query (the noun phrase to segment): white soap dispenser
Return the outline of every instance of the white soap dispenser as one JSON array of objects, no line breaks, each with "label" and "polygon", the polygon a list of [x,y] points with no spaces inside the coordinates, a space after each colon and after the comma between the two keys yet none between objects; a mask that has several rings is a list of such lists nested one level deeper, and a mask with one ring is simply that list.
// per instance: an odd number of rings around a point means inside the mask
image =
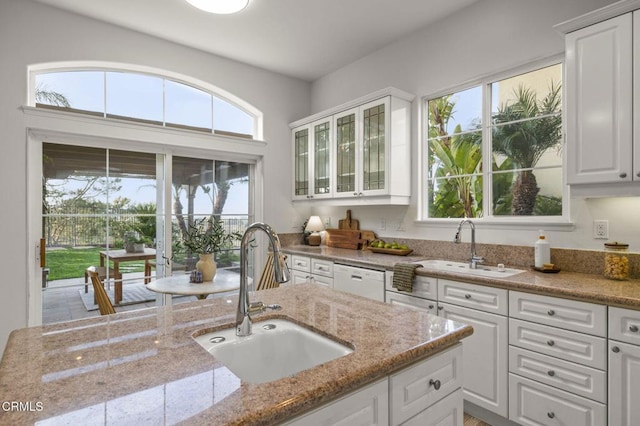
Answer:
[{"label": "white soap dispenser", "polygon": [[534,254],[535,258],[534,265],[537,268],[543,268],[544,263],[550,263],[550,245],[545,236],[543,230],[539,230],[539,237],[534,245]]}]

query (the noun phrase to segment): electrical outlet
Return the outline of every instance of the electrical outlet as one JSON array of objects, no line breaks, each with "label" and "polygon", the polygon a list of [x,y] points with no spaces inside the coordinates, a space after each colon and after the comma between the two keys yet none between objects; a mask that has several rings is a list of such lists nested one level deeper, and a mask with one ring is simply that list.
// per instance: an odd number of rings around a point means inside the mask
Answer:
[{"label": "electrical outlet", "polygon": [[299,221],[297,217],[295,217],[291,219],[291,227],[294,228],[298,228],[300,226]]},{"label": "electrical outlet", "polygon": [[381,230],[385,230],[386,228],[386,220],[381,218],[380,223],[379,229]]},{"label": "electrical outlet", "polygon": [[331,217],[325,217],[324,216],[323,221],[325,228],[330,228],[331,226]]},{"label": "electrical outlet", "polygon": [[398,221],[396,228],[397,231],[403,231],[407,230],[405,228],[404,221]]},{"label": "electrical outlet", "polygon": [[593,220],[593,239],[609,239],[609,227],[608,220]]}]

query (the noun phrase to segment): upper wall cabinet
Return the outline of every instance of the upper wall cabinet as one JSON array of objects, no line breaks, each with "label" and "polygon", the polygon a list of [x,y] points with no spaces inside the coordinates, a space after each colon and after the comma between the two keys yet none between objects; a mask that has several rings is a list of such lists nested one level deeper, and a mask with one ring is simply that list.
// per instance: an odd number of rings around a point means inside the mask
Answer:
[{"label": "upper wall cabinet", "polygon": [[572,195],[593,196],[640,195],[640,100],[640,12],[632,12],[640,6],[640,2],[634,1],[618,3],[556,26],[561,31],[566,33],[566,55],[565,76],[566,100],[565,105],[567,169],[566,180],[571,186]]},{"label": "upper wall cabinet", "polygon": [[332,205],[409,204],[411,183],[410,162],[411,102],[415,96],[389,88],[296,122],[291,124],[293,143],[293,201],[312,201],[320,199]]}]

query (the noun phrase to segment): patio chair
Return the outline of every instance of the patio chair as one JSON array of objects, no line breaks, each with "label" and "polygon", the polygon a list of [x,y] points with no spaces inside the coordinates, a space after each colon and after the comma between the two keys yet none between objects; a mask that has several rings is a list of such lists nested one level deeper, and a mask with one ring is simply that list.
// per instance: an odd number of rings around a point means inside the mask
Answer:
[{"label": "patio chair", "polygon": [[96,300],[99,308],[100,314],[103,315],[115,314],[116,312],[107,294],[102,281],[99,276],[98,272],[94,270],[90,270],[89,273],[92,283]]},{"label": "patio chair", "polygon": [[[259,281],[256,287],[256,291],[273,288],[277,288],[281,285],[275,279],[273,263],[273,253],[269,252]],[[286,255],[285,258],[286,261]]]},{"label": "patio chair", "polygon": [[[105,280],[107,276],[106,273],[106,267],[100,266],[101,267],[92,266],[88,266],[85,271],[85,293],[88,293],[88,279],[91,271],[97,272],[101,280]],[[116,278],[114,269],[110,267],[109,270],[109,278],[116,280],[122,280],[122,274],[119,272]]]}]

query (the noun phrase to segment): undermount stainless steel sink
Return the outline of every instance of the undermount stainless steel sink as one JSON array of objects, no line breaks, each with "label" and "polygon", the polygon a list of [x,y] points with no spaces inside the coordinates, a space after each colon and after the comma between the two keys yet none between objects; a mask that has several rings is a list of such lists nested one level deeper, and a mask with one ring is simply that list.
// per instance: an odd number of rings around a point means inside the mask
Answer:
[{"label": "undermount stainless steel sink", "polygon": [[204,333],[197,332],[192,336],[200,345],[242,380],[251,383],[263,383],[290,376],[302,371],[349,354],[353,349],[290,321],[282,319],[271,319],[254,324],[252,335],[246,336],[237,336],[235,327]]},{"label": "undermount stainless steel sink", "polygon": [[434,260],[427,260],[416,262],[420,264],[425,268],[471,275],[488,277],[501,278],[512,276],[526,271],[523,270],[510,268],[500,268],[491,266],[478,265],[476,270],[469,267],[469,263],[436,259]]}]

